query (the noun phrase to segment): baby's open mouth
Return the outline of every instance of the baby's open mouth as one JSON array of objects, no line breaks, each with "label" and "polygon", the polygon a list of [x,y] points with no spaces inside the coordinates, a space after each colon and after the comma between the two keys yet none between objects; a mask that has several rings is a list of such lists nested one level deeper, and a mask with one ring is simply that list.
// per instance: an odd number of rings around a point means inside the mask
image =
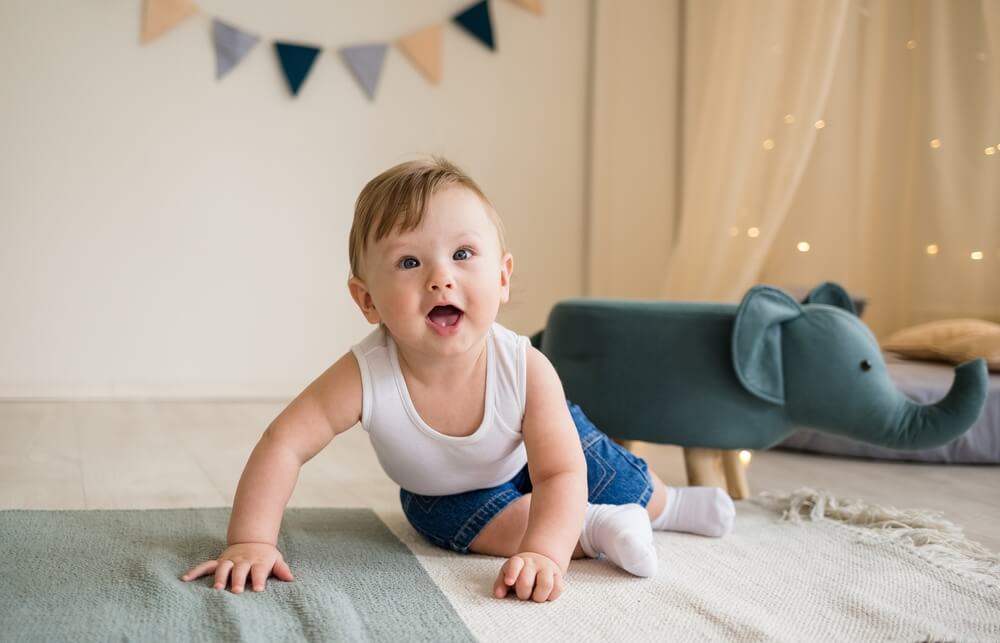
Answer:
[{"label": "baby's open mouth", "polygon": [[447,327],[456,325],[464,312],[452,305],[446,305],[444,306],[435,306],[426,317],[434,324],[441,327]]}]

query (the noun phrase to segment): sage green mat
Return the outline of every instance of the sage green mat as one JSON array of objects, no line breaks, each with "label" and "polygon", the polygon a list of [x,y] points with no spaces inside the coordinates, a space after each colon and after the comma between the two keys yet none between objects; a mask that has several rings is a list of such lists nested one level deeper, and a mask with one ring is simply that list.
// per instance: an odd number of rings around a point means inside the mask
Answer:
[{"label": "sage green mat", "polygon": [[410,550],[368,509],[287,509],[278,544],[297,579],[289,584],[270,578],[266,592],[235,594],[211,589],[212,576],[185,584],[178,577],[195,563],[217,556],[224,547],[229,508],[114,511],[0,511],[0,550],[4,554],[0,587],[0,641],[276,641],[299,640],[333,641],[472,640],[470,633]]}]

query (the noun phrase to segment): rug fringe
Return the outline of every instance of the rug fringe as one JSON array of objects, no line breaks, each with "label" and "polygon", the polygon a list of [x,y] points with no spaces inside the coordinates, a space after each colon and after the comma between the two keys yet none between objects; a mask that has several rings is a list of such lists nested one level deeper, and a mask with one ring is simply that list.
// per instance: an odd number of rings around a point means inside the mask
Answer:
[{"label": "rug fringe", "polygon": [[853,526],[873,529],[895,542],[915,548],[929,561],[948,568],[1000,578],[1000,555],[995,554],[980,544],[966,538],[961,527],[943,518],[943,514],[937,511],[910,509],[898,509],[894,507],[872,504],[860,499],[838,498],[828,491],[819,491],[805,487],[787,494],[763,492],[758,496],[757,503],[782,513],[781,519],[792,522],[830,520]]}]

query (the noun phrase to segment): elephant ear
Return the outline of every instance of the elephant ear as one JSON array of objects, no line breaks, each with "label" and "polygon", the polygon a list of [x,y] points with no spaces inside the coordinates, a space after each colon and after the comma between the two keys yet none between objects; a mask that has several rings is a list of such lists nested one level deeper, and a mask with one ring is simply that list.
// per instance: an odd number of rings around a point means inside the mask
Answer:
[{"label": "elephant ear", "polygon": [[779,404],[785,403],[782,360],[782,324],[803,315],[803,309],[794,299],[782,290],[768,286],[756,286],[748,291],[738,307],[732,335],[732,348],[733,364],[737,377],[748,392],[764,400]]},{"label": "elephant ear", "polygon": [[807,304],[822,304],[834,306],[856,315],[857,311],[855,304],[845,289],[838,284],[833,282],[825,282],[820,284],[811,290],[802,303]]}]

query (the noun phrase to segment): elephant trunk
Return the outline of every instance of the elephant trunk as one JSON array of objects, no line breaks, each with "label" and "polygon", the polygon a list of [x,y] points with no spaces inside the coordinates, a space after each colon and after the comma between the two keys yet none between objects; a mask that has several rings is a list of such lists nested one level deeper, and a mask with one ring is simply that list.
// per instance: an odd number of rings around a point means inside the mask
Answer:
[{"label": "elephant trunk", "polygon": [[937,403],[923,406],[904,399],[905,408],[902,414],[897,414],[898,422],[885,445],[895,449],[914,450],[933,448],[945,444],[968,430],[978,418],[984,406],[987,394],[988,376],[985,360],[979,359],[962,364],[955,369],[955,377],[951,388],[947,395]]}]

